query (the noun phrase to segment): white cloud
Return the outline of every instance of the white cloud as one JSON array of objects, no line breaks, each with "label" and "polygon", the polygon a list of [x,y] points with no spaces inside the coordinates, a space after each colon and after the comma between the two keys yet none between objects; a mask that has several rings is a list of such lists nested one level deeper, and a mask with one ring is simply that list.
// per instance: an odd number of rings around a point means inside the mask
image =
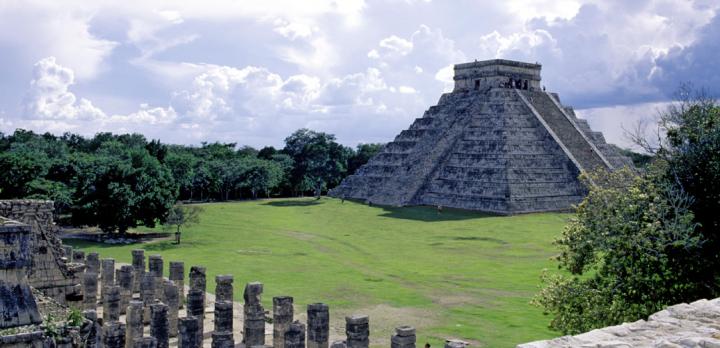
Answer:
[{"label": "white cloud", "polygon": [[53,5],[47,6],[35,6],[19,2],[6,2],[0,6],[0,43],[11,43],[20,50],[23,58],[33,61],[45,56],[54,56],[74,70],[76,78],[85,80],[96,77],[103,69],[103,63],[117,45],[117,42],[97,37],[90,32],[88,23],[92,16],[92,12],[79,10],[55,9]]},{"label": "white cloud", "polygon": [[173,108],[150,107],[146,104],[141,104],[138,111],[125,115],[115,115],[109,116],[102,110],[94,105],[91,101],[84,98],[78,98],[69,88],[75,84],[74,70],[58,64],[55,57],[48,57],[39,61],[34,65],[33,78],[24,100],[23,120],[27,121],[32,125],[48,130],[54,131],[63,127],[70,129],[86,129],[91,128],[95,131],[104,130],[110,130],[114,131],[130,124],[153,125],[166,125],[171,123],[176,119],[176,114]]},{"label": "white cloud", "polygon": [[41,60],[34,65],[33,76],[25,103],[25,116],[42,119],[89,120],[104,118],[105,114],[88,100],[82,98],[77,99],[73,93],[69,92],[68,88],[75,83],[75,76],[72,70],[58,64],[55,57],[49,57]]},{"label": "white cloud", "polygon": [[279,34],[291,40],[295,40],[299,38],[307,39],[311,37],[313,33],[319,30],[316,26],[310,23],[298,20],[292,22],[279,18],[274,21],[275,28],[273,30]]},{"label": "white cloud", "polygon": [[[646,125],[650,127],[649,131],[653,131],[659,119],[660,114],[665,111],[670,103],[668,102],[658,102],[654,103],[641,103],[633,105],[625,105],[576,110],[577,116],[587,120],[593,130],[602,132],[605,137],[607,142],[623,147],[639,150],[628,136],[627,132],[634,132],[639,125]],[[654,134],[647,134],[650,141]]]},{"label": "white cloud", "polygon": [[385,54],[397,54],[401,56],[404,56],[411,52],[413,48],[413,43],[409,41],[394,35],[383,39],[379,43],[379,47],[384,48],[387,53]]}]

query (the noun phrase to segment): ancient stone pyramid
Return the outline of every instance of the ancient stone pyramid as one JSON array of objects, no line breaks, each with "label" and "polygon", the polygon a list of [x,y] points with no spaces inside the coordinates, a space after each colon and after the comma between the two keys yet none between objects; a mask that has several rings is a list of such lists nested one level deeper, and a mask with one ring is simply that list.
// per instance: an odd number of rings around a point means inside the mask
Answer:
[{"label": "ancient stone pyramid", "polygon": [[576,118],[572,108],[562,106],[556,94],[545,92],[540,82],[541,65],[505,60],[488,60],[455,65],[455,90],[442,95],[437,105],[431,107],[407,129],[403,131],[366,164],[329,193],[333,197],[362,200],[374,204],[395,206],[424,205],[460,208],[506,214],[546,211],[564,210],[581,201],[587,191],[578,179],[578,173],[599,167],[613,170],[633,163],[606,143],[601,133],[592,131],[585,120]]}]

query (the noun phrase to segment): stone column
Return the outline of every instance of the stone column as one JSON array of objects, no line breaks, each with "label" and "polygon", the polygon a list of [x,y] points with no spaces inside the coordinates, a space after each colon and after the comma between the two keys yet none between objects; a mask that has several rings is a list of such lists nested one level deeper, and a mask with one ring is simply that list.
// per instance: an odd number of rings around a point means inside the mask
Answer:
[{"label": "stone column", "polygon": [[119,286],[114,285],[105,287],[105,299],[103,302],[103,322],[105,323],[119,321],[120,315],[121,295]]},{"label": "stone column", "polygon": [[346,343],[348,348],[368,348],[369,344],[369,317],[365,315],[355,315],[346,317],[346,331],[347,339]]},{"label": "stone column", "polygon": [[102,328],[98,321],[97,313],[95,309],[83,311],[83,317],[91,322],[86,328],[84,325],[85,343],[85,348],[94,348],[102,346]]},{"label": "stone column", "polygon": [[179,300],[179,296],[178,287],[172,281],[165,279],[163,283],[164,285],[164,294],[165,302],[168,307],[169,335],[171,337],[176,337],[178,333],[178,322]]},{"label": "stone column", "polygon": [[80,250],[77,250],[73,251],[72,261],[75,263],[78,263],[85,264],[85,252]]},{"label": "stone column", "polygon": [[33,256],[31,251],[32,231],[30,225],[6,221],[0,223],[0,329],[10,328],[18,326],[41,323],[42,319],[27,278],[27,272],[32,263]]},{"label": "stone column", "polygon": [[148,258],[148,271],[156,277],[155,283],[156,287],[156,299],[158,299],[162,302],[164,302],[163,295],[163,274],[164,269],[163,260],[161,255],[150,255]]},{"label": "stone column", "polygon": [[459,340],[447,339],[444,347],[447,348],[465,348],[467,345],[467,343]]},{"label": "stone column", "polygon": [[232,332],[212,332],[212,341],[211,348],[232,348],[235,346]]},{"label": "stone column", "polygon": [[265,316],[264,309],[261,303],[261,295],[263,291],[263,287],[262,283],[257,282],[254,282],[246,284],[244,292],[244,338],[245,346],[248,347],[265,344],[265,335],[264,331],[265,325]]},{"label": "stone column", "polygon": [[327,304],[319,303],[312,304],[309,304],[307,308],[307,344],[308,348],[328,348],[329,344],[329,308]]},{"label": "stone column", "polygon": [[148,272],[142,273],[142,277],[140,288],[140,293],[144,308],[143,313],[143,324],[150,324],[150,305],[154,303],[156,292],[155,279],[154,275]]},{"label": "stone column", "polygon": [[145,272],[145,263],[144,250],[140,249],[132,250],[132,263],[134,274],[134,283],[133,292],[140,292],[140,285],[142,278],[142,276]]},{"label": "stone column", "polygon": [[284,348],[284,336],[293,320],[293,297],[287,296],[273,297],[273,348]]},{"label": "stone column", "polygon": [[73,258],[73,247],[68,245],[62,245],[64,256],[67,260],[67,262],[72,262]]},{"label": "stone column", "polygon": [[151,306],[151,313],[150,336],[155,338],[157,341],[157,348],[169,348],[169,331],[168,310],[168,306],[162,303],[156,303]]},{"label": "stone column", "polygon": [[402,326],[395,329],[395,334],[391,338],[391,348],[415,348],[416,340],[416,331],[414,327],[406,326]]},{"label": "stone column", "polygon": [[82,276],[84,296],[83,299],[83,308],[86,310],[95,310],[97,306],[98,279],[97,274],[92,272],[86,271]]},{"label": "stone column", "polygon": [[232,333],[233,329],[233,303],[229,301],[215,301],[214,324],[214,332],[228,332]]},{"label": "stone column", "polygon": [[340,341],[334,341],[330,346],[330,348],[347,348],[347,346],[346,341],[342,340],[338,340]]},{"label": "stone column", "polygon": [[131,348],[137,338],[142,338],[143,334],[143,303],[140,301],[136,301],[134,300],[129,303],[127,310],[126,319],[126,348]]},{"label": "stone column", "polygon": [[204,294],[206,291],[206,268],[201,266],[191,266],[189,274],[190,289],[194,289],[201,290]]},{"label": "stone column", "polygon": [[203,323],[204,317],[204,294],[201,290],[195,289],[190,289],[188,293],[187,300],[187,309],[186,307],[187,316],[192,316],[198,318],[198,325],[199,334],[202,338],[202,334],[204,331]]},{"label": "stone column", "polygon": [[134,339],[132,345],[128,347],[126,342],[126,347],[131,348],[157,348],[157,341],[155,338],[151,337],[141,337]]},{"label": "stone column", "polygon": [[202,336],[199,332],[199,318],[192,316],[187,317],[179,319],[178,327],[179,329],[178,348],[201,348],[202,344]]},{"label": "stone column", "polygon": [[288,330],[284,336],[284,346],[287,348],[305,348],[305,325],[304,325],[298,321],[294,321],[294,322],[290,324]]},{"label": "stone column", "polygon": [[121,305],[120,313],[125,315],[127,307],[129,303],[132,298],[134,282],[133,281],[133,267],[129,265],[123,265],[120,269],[116,270],[116,284],[120,287]]},{"label": "stone column", "polygon": [[104,323],[102,330],[102,340],[104,348],[125,348],[125,335],[126,325],[122,323],[116,321],[114,322]]},{"label": "stone column", "polygon": [[184,262],[172,261],[169,264],[169,279],[174,282],[177,287],[179,292],[178,297],[180,300],[179,304],[179,308],[184,308],[185,299],[184,280],[185,279],[184,272]]},{"label": "stone column", "polygon": [[115,273],[115,260],[111,258],[102,259],[101,264],[102,267],[101,272],[101,279],[100,300],[104,302],[105,296],[105,289],[106,287],[115,285],[114,277]]},{"label": "stone column", "polygon": [[216,290],[215,295],[216,297],[216,301],[228,301],[233,302],[233,275],[217,275],[216,278]]},{"label": "stone column", "polygon": [[86,265],[86,273],[94,273],[99,276],[100,272],[100,265],[99,254],[94,252],[92,252],[87,254],[85,263]]}]

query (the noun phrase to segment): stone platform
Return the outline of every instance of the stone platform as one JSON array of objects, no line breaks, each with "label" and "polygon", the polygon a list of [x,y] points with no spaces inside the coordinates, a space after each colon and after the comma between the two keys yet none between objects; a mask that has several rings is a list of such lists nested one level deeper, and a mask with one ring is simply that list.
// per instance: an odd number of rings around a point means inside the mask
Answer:
[{"label": "stone platform", "polygon": [[517,348],[541,348],[560,347],[565,348],[578,347],[617,348],[646,347],[661,348],[701,348],[720,347],[720,299],[701,300],[688,304],[677,304],[650,316],[647,321],[643,320],[595,330],[575,336],[566,336],[550,340],[527,343],[518,345]]}]

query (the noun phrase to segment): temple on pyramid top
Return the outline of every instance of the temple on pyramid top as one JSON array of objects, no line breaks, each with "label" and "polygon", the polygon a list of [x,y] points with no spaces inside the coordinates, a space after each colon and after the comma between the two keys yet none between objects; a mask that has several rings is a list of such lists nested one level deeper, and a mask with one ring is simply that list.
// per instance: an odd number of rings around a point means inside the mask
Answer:
[{"label": "temple on pyramid top", "polygon": [[558,94],[547,92],[541,84],[541,64],[495,59],[455,65],[454,90],[441,96],[438,102],[398,135],[354,174],[348,177],[328,194],[335,197],[360,200],[373,204],[394,206],[427,205],[476,210],[504,214],[568,210],[586,195],[587,189],[578,179],[580,172],[598,169],[613,170],[626,166],[632,167],[632,162],[607,143],[601,133],[592,131],[585,120],[577,118],[572,108],[562,104]]},{"label": "temple on pyramid top", "polygon": [[499,87],[514,88],[526,90],[533,90],[540,89],[541,73],[541,65],[500,59],[489,60],[458,64],[454,66],[454,91],[475,90],[479,90],[489,87]]}]

